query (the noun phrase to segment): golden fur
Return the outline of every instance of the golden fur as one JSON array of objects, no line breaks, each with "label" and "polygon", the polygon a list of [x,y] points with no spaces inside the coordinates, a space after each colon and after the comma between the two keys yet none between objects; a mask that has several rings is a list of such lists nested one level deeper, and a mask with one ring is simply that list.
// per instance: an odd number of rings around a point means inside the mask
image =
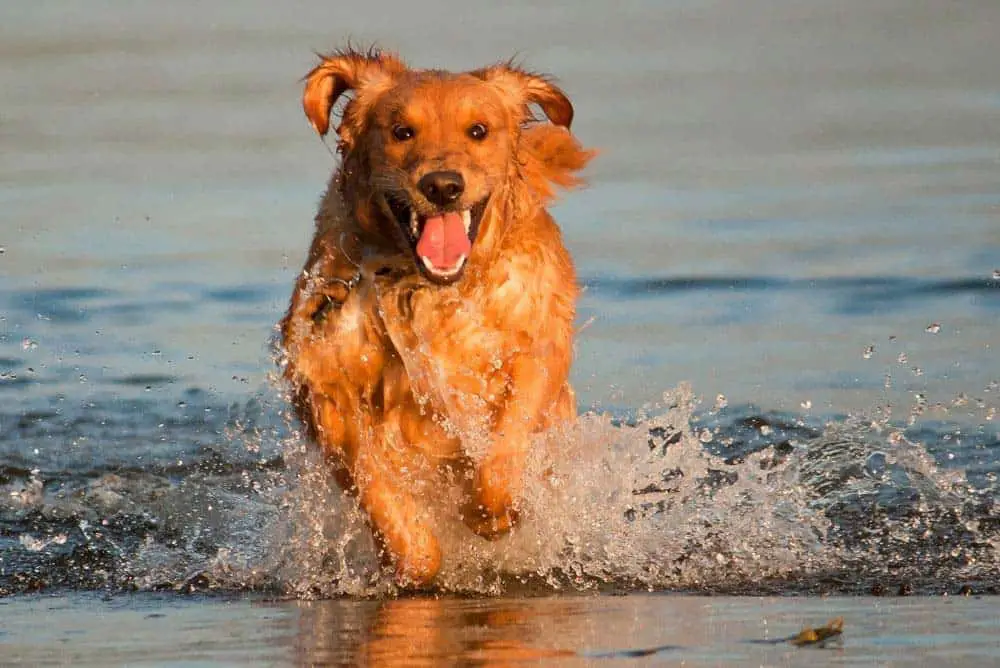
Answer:
[{"label": "golden fur", "polygon": [[[570,187],[593,153],[582,149],[569,130],[574,110],[564,93],[546,79],[508,64],[462,73],[410,69],[395,55],[347,50],[328,56],[305,77],[304,111],[318,134],[327,134],[334,104],[346,91],[353,91],[336,130],[342,162],[320,204],[313,241],[280,329],[286,369],[298,416],[330,461],[341,485],[357,494],[400,584],[417,586],[433,580],[441,565],[441,550],[424,508],[441,500],[434,487],[442,482],[466,486],[469,502],[461,511],[471,530],[489,539],[504,533],[514,523],[531,435],[576,416],[573,393],[568,381],[578,288],[574,268],[556,224],[545,208],[557,186]],[[467,260],[449,275],[417,258],[418,222],[408,238],[406,212],[427,229],[430,219],[463,215],[471,245]],[[461,183],[444,195],[425,184],[443,174]],[[537,104],[552,123],[537,121],[530,112]]]}]

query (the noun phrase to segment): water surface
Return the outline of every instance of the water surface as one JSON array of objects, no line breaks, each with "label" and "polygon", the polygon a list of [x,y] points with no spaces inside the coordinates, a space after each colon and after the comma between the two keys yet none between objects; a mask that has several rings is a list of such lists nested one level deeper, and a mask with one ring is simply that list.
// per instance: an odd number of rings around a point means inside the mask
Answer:
[{"label": "water surface", "polygon": [[[956,2],[655,2],[494,5],[385,3],[212,6],[191,2],[156,5],[108,1],[83,5],[26,4],[4,13],[0,34],[0,594],[0,646],[25,662],[90,662],[351,662],[400,640],[397,617],[427,630],[401,639],[428,659],[504,660],[521,652],[566,651],[550,660],[599,661],[608,652],[669,646],[649,661],[796,663],[816,660],[796,647],[752,643],[845,615],[844,644],[819,656],[846,663],[905,660],[977,664],[997,653],[993,599],[955,598],[1000,590],[1000,510],[997,506],[1000,282],[1000,6],[989,0]],[[523,528],[508,540],[484,546],[456,530],[441,588],[474,598],[394,599],[354,505],[309,471],[311,453],[288,421],[269,346],[309,240],[312,214],[334,160],[301,117],[298,79],[322,52],[351,37],[398,49],[418,66],[470,68],[518,54],[528,66],[555,73],[576,104],[575,132],[602,153],[588,170],[589,188],[563,197],[555,209],[585,285],[574,377],[585,418],[565,439],[564,488],[528,498]]]}]

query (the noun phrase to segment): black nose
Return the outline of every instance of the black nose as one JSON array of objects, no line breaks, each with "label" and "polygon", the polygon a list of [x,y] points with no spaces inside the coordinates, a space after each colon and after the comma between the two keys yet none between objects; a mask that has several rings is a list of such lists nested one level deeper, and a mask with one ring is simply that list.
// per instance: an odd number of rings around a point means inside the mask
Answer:
[{"label": "black nose", "polygon": [[417,184],[418,188],[429,201],[439,206],[444,206],[454,203],[462,194],[464,190],[464,179],[460,173],[453,171],[435,171],[427,174],[421,178]]}]

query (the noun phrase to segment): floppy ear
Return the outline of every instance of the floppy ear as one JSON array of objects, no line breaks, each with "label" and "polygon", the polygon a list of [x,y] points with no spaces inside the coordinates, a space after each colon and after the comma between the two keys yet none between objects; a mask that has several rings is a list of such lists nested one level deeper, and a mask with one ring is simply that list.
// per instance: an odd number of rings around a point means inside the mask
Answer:
[{"label": "floppy ear", "polygon": [[405,64],[393,54],[383,53],[373,49],[365,53],[348,48],[322,57],[322,62],[304,77],[303,107],[306,115],[313,127],[320,136],[325,136],[329,129],[331,110],[338,98],[348,90],[362,91],[371,87],[381,90],[388,86],[393,75],[405,69]]},{"label": "floppy ear", "polygon": [[574,111],[570,101],[564,92],[545,76],[529,72],[507,63],[472,72],[473,75],[499,86],[510,96],[524,105],[532,103],[538,104],[550,121],[556,125],[569,128],[573,119]]},{"label": "floppy ear", "polygon": [[577,174],[597,154],[595,150],[583,148],[567,128],[548,124],[537,124],[525,129],[522,134],[519,155],[525,180],[542,202],[549,202],[554,197],[554,186],[570,188],[580,185],[582,181]]}]

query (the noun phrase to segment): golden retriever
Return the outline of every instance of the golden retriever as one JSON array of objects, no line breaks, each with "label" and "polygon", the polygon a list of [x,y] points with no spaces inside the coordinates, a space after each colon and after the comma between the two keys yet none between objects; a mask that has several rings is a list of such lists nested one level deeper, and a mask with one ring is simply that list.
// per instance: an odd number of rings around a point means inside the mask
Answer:
[{"label": "golden retriever", "polygon": [[[574,110],[567,96],[549,80],[508,63],[462,73],[412,69],[392,53],[346,49],[325,57],[305,78],[303,105],[306,116],[320,136],[327,134],[337,100],[351,90],[336,129],[341,165],[333,174],[319,208],[312,245],[280,327],[285,378],[290,382],[297,414],[332,466],[340,485],[356,494],[400,586],[428,584],[440,570],[442,554],[428,508],[441,502],[440,485],[462,485],[468,503],[457,510],[471,530],[486,538],[498,537],[515,523],[532,435],[576,416],[574,395],[568,383],[578,291],[574,267],[555,222],[546,209],[556,185],[570,187],[591,156],[569,132]],[[532,104],[550,121],[535,117]]]}]

